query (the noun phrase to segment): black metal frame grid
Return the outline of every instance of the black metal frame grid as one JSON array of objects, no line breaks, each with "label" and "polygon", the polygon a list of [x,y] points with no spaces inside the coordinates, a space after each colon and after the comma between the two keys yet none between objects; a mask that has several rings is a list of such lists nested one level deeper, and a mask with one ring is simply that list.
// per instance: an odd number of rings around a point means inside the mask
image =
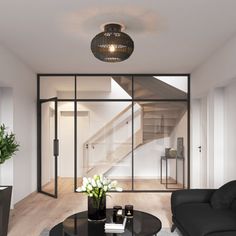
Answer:
[{"label": "black metal frame grid", "polygon": [[[40,80],[44,78],[41,77],[74,77],[74,98],[70,99],[57,99],[58,102],[74,102],[74,192],[78,186],[77,185],[77,123],[77,102],[132,102],[132,159],[132,171],[131,169],[132,177],[132,190],[125,190],[122,192],[170,192],[174,191],[170,189],[164,190],[134,190],[134,149],[133,151],[134,144],[134,124],[133,120],[134,116],[134,111],[133,107],[135,102],[143,102],[147,101],[158,102],[181,102],[179,101],[187,102],[187,188],[190,189],[190,137],[190,74],[181,73],[177,74],[127,74],[92,74],[66,73],[62,74],[52,73],[43,73],[37,74],[37,188],[38,192],[46,194],[52,197],[52,195],[42,191],[41,184],[41,177],[42,179],[41,170],[42,172],[41,157],[42,154],[41,149],[41,138],[42,134],[41,129],[41,103],[50,99],[40,99]],[[132,84],[132,99],[81,99],[77,98],[77,77],[81,76],[111,76],[127,76],[131,78]],[[188,91],[186,99],[134,99],[134,78],[140,76],[187,76],[187,85]],[[55,181],[57,183],[57,176]]]}]

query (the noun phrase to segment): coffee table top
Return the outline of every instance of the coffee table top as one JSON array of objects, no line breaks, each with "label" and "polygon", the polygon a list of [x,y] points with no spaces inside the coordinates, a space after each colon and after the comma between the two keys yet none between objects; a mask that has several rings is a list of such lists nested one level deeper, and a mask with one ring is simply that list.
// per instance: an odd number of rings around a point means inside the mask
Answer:
[{"label": "coffee table top", "polygon": [[[63,222],[57,225],[50,230],[50,236],[109,236],[114,235],[131,236],[129,235],[136,236],[147,236],[156,235],[161,229],[162,225],[160,220],[156,217],[150,214],[140,211],[134,210],[134,217],[131,219],[127,219],[126,227],[125,228],[125,232],[121,234],[105,233],[104,226],[105,222],[92,222],[88,221],[87,211],[81,212],[76,214],[69,217]],[[106,212],[107,218],[112,217],[113,211],[112,209],[107,209]]]}]

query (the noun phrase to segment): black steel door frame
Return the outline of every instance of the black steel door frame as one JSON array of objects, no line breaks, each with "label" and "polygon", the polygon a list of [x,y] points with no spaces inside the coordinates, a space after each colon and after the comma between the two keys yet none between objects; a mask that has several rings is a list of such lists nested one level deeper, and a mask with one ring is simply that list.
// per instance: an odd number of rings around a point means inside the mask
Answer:
[{"label": "black steel door frame", "polygon": [[[38,128],[38,132],[40,129],[40,133],[38,135],[38,146],[39,144],[38,153],[38,163],[37,161],[38,167],[38,192],[42,193],[49,196],[56,198],[58,197],[58,162],[59,150],[58,129],[58,101],[57,97],[53,97],[53,98],[46,99],[38,101]],[[42,127],[42,104],[47,103],[49,102],[54,102],[55,113],[54,120],[54,135],[53,146],[54,166],[54,171],[55,169],[54,178],[54,193],[50,193],[43,190],[42,187],[42,140],[42,131],[41,133]]]}]

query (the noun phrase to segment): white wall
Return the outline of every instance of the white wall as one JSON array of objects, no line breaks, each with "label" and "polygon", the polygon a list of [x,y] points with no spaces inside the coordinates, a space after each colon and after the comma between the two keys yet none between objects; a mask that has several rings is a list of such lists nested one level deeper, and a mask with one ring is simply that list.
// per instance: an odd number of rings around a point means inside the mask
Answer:
[{"label": "white wall", "polygon": [[[74,115],[61,115],[64,114],[60,112],[59,115],[59,142],[60,146],[59,153],[59,170],[58,175],[61,177],[73,177],[74,175]],[[78,124],[80,123],[79,121]]]},{"label": "white wall", "polygon": [[[236,91],[236,79],[224,87],[212,89],[206,97],[199,99],[200,110],[199,113],[192,117],[192,130],[196,131],[192,134],[193,138],[192,143],[196,137],[196,132],[200,134],[200,145],[202,148],[200,159],[198,154],[193,152],[192,157],[191,165],[201,169],[198,170],[199,177],[194,176],[195,171],[191,171],[192,177],[191,187],[202,187],[217,188],[226,182],[231,180],[236,179],[236,175],[235,168],[236,170],[235,151],[235,142],[236,138],[235,136],[236,128],[235,121],[236,115],[235,111]],[[193,150],[195,144],[191,145]],[[198,122],[201,124],[199,128]],[[191,109],[194,109],[193,104]]]},{"label": "white wall", "polygon": [[[206,108],[205,114],[206,112],[205,122],[201,128],[203,134],[205,132],[207,136],[205,140],[207,144],[203,141],[202,145],[206,146],[203,150],[202,157],[205,161],[207,167],[206,170],[205,180],[207,187],[218,187],[229,180],[236,179],[235,169],[236,165],[234,155],[235,157],[235,118],[235,99],[236,89],[235,85],[236,71],[235,63],[236,59],[236,36],[232,38],[201,65],[192,72],[191,79],[191,93],[193,98],[200,98],[202,106],[202,109]],[[192,160],[196,161],[197,156],[192,156]],[[193,188],[197,184],[193,182]],[[195,125],[192,121],[193,127]]]},{"label": "white wall", "polygon": [[32,192],[36,190],[36,177],[37,173],[36,168],[36,79],[35,75],[22,61],[2,46],[0,44],[0,87],[8,87],[12,89],[13,93],[13,132],[16,133],[16,137],[20,144],[20,151],[13,158],[13,190],[14,196],[13,203],[17,202]]},{"label": "white wall", "polygon": [[191,95],[193,98],[206,96],[213,88],[226,86],[232,79],[236,78],[236,68],[235,64],[236,56],[236,36],[232,38],[209,58],[201,65],[194,70],[191,74]]},{"label": "white wall", "polygon": [[205,162],[207,166],[207,186],[211,188],[218,187],[223,184],[223,176],[224,154],[224,135],[223,131],[224,125],[224,118],[223,120],[224,112],[224,105],[223,101],[224,97],[224,92],[222,88],[218,88],[210,91],[207,97],[207,121],[206,119],[207,127],[207,150],[205,158]]},{"label": "white wall", "polygon": [[236,104],[236,79],[226,87],[224,91],[224,96],[225,94],[224,101],[225,111],[223,115],[224,115],[224,125],[225,123],[224,130],[224,148],[225,146],[224,153],[225,153],[224,158],[224,180],[225,182],[236,179],[236,126],[236,108],[235,110]]},{"label": "white wall", "polygon": [[[184,155],[184,161],[185,183],[186,187],[187,185],[187,168],[188,164],[187,147],[188,138],[187,140],[187,112],[185,112],[185,113],[181,119],[172,132],[170,138],[170,147],[177,149],[177,138],[179,137],[183,137]],[[179,160],[177,163],[178,167],[177,165],[178,170],[177,177],[177,181],[182,184],[183,182],[183,162]],[[176,174],[175,171],[175,162],[174,165],[171,166],[170,172],[170,176],[175,179]]]},{"label": "white wall", "polygon": [[222,88],[218,88],[214,90],[214,106],[212,106],[214,110],[212,111],[214,112],[212,116],[213,120],[209,120],[213,125],[213,136],[212,134],[214,145],[212,148],[214,149],[213,153],[214,159],[214,183],[212,187],[220,187],[223,183],[224,185],[224,151],[225,147],[224,142],[224,128],[225,124],[224,119],[224,89]]},{"label": "white wall", "polygon": [[[60,144],[59,161],[59,177],[74,177],[74,112],[70,108],[69,104],[64,103],[59,106],[60,113],[59,114],[59,140]],[[89,131],[90,115],[88,110],[80,110],[77,114],[77,164],[78,162],[77,169],[77,176],[83,176],[83,145],[85,141],[89,138]]]},{"label": "white wall", "polygon": [[208,101],[206,97],[199,99],[191,99],[191,138],[190,137],[191,145],[190,143],[191,151],[191,156],[190,169],[191,173],[190,184],[191,188],[205,188],[208,186],[207,183],[209,181],[207,178],[207,170],[210,166],[207,160],[208,147],[207,128],[208,119],[207,106],[207,101]]},{"label": "white wall", "polygon": [[201,131],[200,133],[201,127],[201,100],[199,99],[193,99],[191,102],[191,121],[193,125],[191,127],[191,136],[190,140],[191,144],[190,143],[191,148],[191,152],[190,153],[192,158],[191,159],[191,164],[190,168],[191,172],[190,186],[196,188],[200,188],[201,186],[201,180],[199,175],[200,171],[200,166],[201,162],[200,157],[201,159],[201,154],[198,147],[201,146]]},{"label": "white wall", "polygon": [[[225,87],[217,88],[211,90],[206,98],[199,99],[202,113],[206,113],[203,117],[198,117],[201,121],[201,127],[197,127],[196,118],[192,120],[194,129],[200,129],[201,137],[201,143],[202,149],[201,158],[199,161],[197,155],[192,154],[192,165],[194,164],[200,167],[199,173],[202,185],[211,188],[217,188],[228,181],[236,178],[235,170],[236,166],[235,157],[235,133],[236,129],[235,122],[235,106],[236,82],[233,81]],[[194,177],[192,177],[192,187],[198,187],[198,183]]]}]

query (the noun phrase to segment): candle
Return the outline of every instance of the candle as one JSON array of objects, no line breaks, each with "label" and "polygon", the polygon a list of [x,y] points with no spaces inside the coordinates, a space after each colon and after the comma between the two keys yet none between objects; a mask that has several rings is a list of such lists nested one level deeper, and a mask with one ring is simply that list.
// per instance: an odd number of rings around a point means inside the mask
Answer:
[{"label": "candle", "polygon": [[121,219],[122,221],[122,207],[120,206],[114,206],[113,209],[113,222],[116,223],[118,223]]},{"label": "candle", "polygon": [[125,216],[129,217],[127,218],[132,218],[133,216],[133,205],[125,205]]}]

